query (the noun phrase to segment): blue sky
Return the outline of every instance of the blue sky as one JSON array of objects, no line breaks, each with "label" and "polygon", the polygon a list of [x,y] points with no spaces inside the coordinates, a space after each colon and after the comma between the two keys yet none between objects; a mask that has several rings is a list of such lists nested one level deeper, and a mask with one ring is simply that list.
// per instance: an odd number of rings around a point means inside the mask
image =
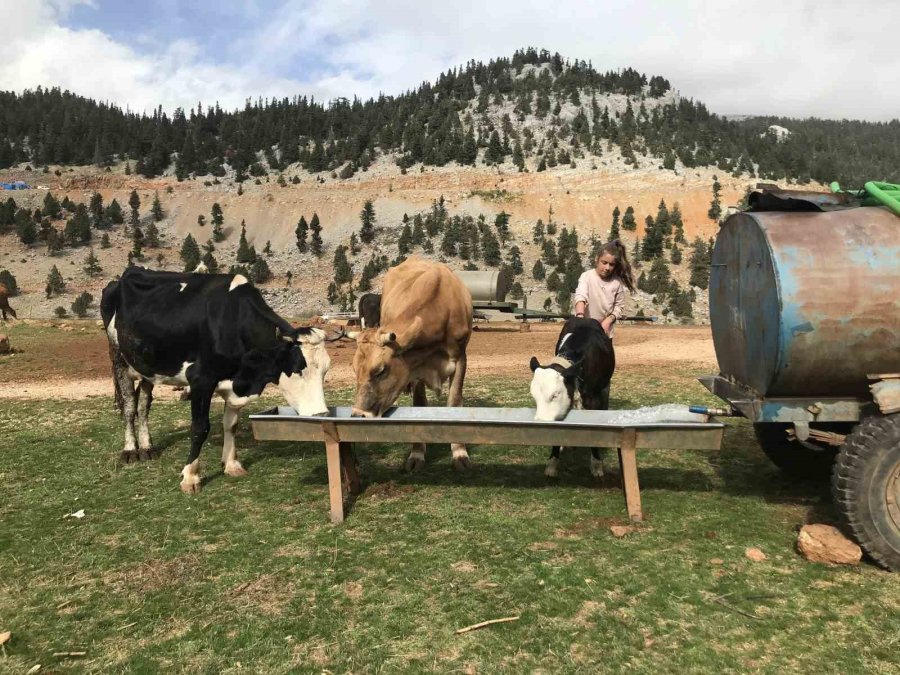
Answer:
[{"label": "blue sky", "polygon": [[241,107],[247,98],[311,95],[319,99],[399,93],[465,62],[509,55],[517,48],[533,46],[592,61],[598,69],[636,68],[648,74],[664,75],[682,95],[704,101],[713,112],[887,120],[900,115],[900,91],[887,74],[900,59],[900,41],[894,35],[900,23],[900,2],[817,0],[407,0],[248,0],[227,2],[163,0],[0,0],[0,89],[19,91],[38,86],[55,86],[145,112],[161,104],[165,110],[218,101],[226,108]]}]

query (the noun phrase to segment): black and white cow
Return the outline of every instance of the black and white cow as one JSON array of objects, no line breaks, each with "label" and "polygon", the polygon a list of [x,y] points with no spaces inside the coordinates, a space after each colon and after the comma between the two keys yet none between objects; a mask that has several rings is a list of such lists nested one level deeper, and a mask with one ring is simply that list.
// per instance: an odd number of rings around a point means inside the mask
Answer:
[{"label": "black and white cow", "polygon": [[358,312],[361,325],[363,329],[379,327],[381,320],[381,306],[382,294],[368,293],[361,296],[358,305]]},{"label": "black and white cow", "polygon": [[154,384],[191,385],[191,452],[182,473],[181,489],[186,493],[200,492],[199,453],[210,429],[209,414],[212,396],[217,393],[226,401],[223,416],[224,438],[222,461],[226,475],[242,476],[247,473],[238,460],[234,442],[239,410],[251,400],[259,396],[268,383],[277,383],[289,404],[302,415],[315,415],[327,412],[322,381],[330,365],[321,329],[295,328],[268,307],[258,290],[242,275],[161,272],[132,267],[102,291],[101,313],[109,341],[117,396],[120,400],[126,427],[123,459],[144,459],[155,456],[147,422]]},{"label": "black and white cow", "polygon": [[[535,420],[562,420],[573,407],[591,410],[608,410],[610,383],[615,367],[615,356],[611,340],[598,322],[592,319],[571,317],[565,322],[556,345],[554,358],[546,365],[541,365],[536,357],[531,358],[530,365],[533,375],[530,390],[536,404]],[[557,475],[560,447],[553,446],[545,471],[546,476],[553,477]],[[591,473],[598,478],[604,475],[599,449],[592,447]]]}]

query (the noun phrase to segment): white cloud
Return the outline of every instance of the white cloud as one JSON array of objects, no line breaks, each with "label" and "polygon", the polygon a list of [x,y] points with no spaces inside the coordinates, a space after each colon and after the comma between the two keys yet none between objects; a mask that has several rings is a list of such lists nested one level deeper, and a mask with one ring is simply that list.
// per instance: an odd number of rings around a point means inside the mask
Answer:
[{"label": "white cloud", "polygon": [[713,112],[883,119],[898,117],[900,94],[888,75],[900,58],[900,44],[891,28],[900,24],[900,3],[856,2],[852,8],[835,0],[792,2],[731,0],[633,1],[459,0],[452,2],[428,0],[287,0],[272,12],[249,0],[243,7],[249,29],[228,51],[228,63],[211,62],[199,42],[179,40],[148,53],[136,51],[97,30],[72,30],[61,25],[66,13],[81,0],[0,1],[0,88],[17,90],[57,85],[90,97],[114,101],[138,110],[220,101],[224,107],[241,107],[246,98],[310,94],[321,100],[339,96],[397,94],[471,59],[486,60],[531,45],[590,61],[600,70],[630,67],[667,77],[682,94],[705,102]]}]

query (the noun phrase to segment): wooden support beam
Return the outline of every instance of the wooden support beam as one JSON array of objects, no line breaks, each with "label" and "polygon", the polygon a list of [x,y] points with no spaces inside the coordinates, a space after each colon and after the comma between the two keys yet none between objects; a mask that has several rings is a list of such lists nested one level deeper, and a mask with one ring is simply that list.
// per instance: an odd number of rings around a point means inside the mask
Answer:
[{"label": "wooden support beam", "polygon": [[344,517],[341,463],[341,445],[334,422],[322,422],[322,428],[325,442],[330,505],[330,517],[333,524],[343,523]]},{"label": "wooden support beam", "polygon": [[357,458],[352,443],[346,442],[340,442],[340,455],[344,482],[348,497],[359,493],[361,489],[361,484]]},{"label": "wooden support beam", "polygon": [[626,505],[630,519],[635,522],[641,522],[643,518],[636,460],[636,428],[625,428],[622,433],[622,444],[619,450],[619,458],[623,488],[625,495]]}]

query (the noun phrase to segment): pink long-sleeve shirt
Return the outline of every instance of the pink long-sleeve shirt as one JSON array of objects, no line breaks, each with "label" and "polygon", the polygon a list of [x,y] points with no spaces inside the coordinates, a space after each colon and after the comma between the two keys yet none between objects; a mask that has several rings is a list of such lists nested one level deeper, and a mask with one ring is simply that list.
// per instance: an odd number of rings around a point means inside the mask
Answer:
[{"label": "pink long-sleeve shirt", "polygon": [[586,303],[585,316],[601,322],[611,314],[617,319],[610,328],[609,336],[613,336],[615,324],[623,316],[624,310],[626,288],[623,282],[616,277],[609,280],[603,280],[594,268],[581,274],[574,296],[574,303],[581,301]]}]

